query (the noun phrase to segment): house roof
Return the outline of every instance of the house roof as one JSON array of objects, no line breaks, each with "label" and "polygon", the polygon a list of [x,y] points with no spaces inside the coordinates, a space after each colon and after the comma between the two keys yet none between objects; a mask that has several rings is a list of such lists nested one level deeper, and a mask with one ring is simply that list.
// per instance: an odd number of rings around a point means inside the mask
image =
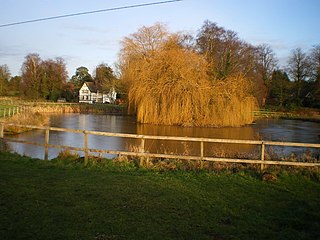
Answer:
[{"label": "house roof", "polygon": [[86,84],[90,91],[93,92],[97,92],[96,86],[95,86],[93,82],[87,82],[83,83]]}]

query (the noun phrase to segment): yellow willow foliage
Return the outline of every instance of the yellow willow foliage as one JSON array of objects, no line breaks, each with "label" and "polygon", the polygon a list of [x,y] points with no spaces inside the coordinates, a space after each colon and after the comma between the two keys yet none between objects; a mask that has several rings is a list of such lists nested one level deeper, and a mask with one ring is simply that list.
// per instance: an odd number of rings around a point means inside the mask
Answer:
[{"label": "yellow willow foliage", "polygon": [[135,76],[129,89],[128,97],[130,106],[136,106],[137,120],[140,122],[147,123],[171,125],[197,125],[197,124],[210,100],[210,94],[205,94],[210,92],[210,85],[206,73],[206,63],[204,59],[193,52],[184,50],[180,48],[175,48],[168,50],[160,51],[152,56],[148,61],[141,61],[139,70]]},{"label": "yellow willow foliage", "polygon": [[250,94],[252,87],[250,81],[249,81],[241,75],[236,76],[232,76],[222,80],[217,80],[213,81],[212,86],[212,92],[210,104],[207,116],[208,118],[205,125],[220,126],[239,126],[252,123],[254,119],[253,118],[253,111],[257,109],[257,100]]},{"label": "yellow willow foliage", "polygon": [[250,88],[249,82],[241,76],[232,77],[222,80],[209,81],[207,74],[207,63],[201,56],[191,51],[183,49],[179,47],[172,47],[154,53],[147,61],[144,59],[135,59],[134,64],[134,68],[131,67],[126,73],[130,78],[128,92],[129,109],[136,111],[138,122],[146,123],[168,125],[195,126],[239,126],[253,122],[252,113],[255,107],[255,99],[249,94]]}]

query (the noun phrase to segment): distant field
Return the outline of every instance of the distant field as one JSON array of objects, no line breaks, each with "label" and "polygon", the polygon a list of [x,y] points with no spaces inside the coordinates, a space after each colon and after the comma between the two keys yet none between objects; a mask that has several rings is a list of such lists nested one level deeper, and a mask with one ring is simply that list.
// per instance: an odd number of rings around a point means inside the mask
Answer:
[{"label": "distant field", "polygon": [[146,170],[127,164],[108,161],[95,166],[83,167],[82,163],[72,163],[55,160],[47,162],[7,153],[0,152],[0,233],[1,239],[152,239],[320,239],[320,183],[298,174],[281,174],[275,183],[262,182],[256,173],[241,172],[233,174],[224,172],[219,173],[184,171],[173,171],[165,172]]}]

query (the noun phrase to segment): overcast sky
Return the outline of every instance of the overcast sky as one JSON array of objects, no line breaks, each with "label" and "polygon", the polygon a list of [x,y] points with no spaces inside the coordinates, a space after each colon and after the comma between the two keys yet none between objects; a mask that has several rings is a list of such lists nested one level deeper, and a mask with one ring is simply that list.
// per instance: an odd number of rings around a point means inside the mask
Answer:
[{"label": "overcast sky", "polygon": [[[73,75],[77,67],[84,66],[92,72],[95,67],[101,63],[106,63],[112,66],[116,62],[120,47],[120,42],[124,37],[136,32],[142,25],[149,26],[157,22],[166,23],[171,32],[185,31],[195,35],[205,20],[210,20],[225,28],[237,32],[240,38],[254,45],[265,43],[270,45],[275,52],[283,66],[286,62],[291,50],[300,47],[306,51],[316,44],[320,44],[320,0],[182,0],[184,1],[158,5],[120,10],[45,21],[5,27],[0,27],[0,65],[7,64],[12,75],[21,75],[20,69],[26,55],[30,53],[38,53],[42,59],[61,57],[65,59],[69,76]],[[16,22],[67,14],[156,2],[161,0],[27,0],[1,0],[0,25]]]}]

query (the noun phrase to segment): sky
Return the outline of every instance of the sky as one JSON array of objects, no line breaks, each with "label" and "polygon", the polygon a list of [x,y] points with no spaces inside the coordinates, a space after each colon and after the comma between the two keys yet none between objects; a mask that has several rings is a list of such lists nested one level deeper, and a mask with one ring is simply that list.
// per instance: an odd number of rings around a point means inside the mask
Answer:
[{"label": "sky", "polygon": [[[75,73],[77,67],[84,66],[88,68],[91,75],[98,64],[105,63],[112,67],[117,61],[122,39],[137,31],[141,26],[150,26],[156,23],[163,23],[167,25],[170,32],[184,31],[195,36],[206,19],[216,23],[220,26],[238,33],[239,38],[253,45],[268,44],[273,50],[279,60],[280,66],[284,67],[292,50],[300,47],[306,52],[314,46],[320,44],[320,0],[183,0],[178,2],[136,8],[132,8],[31,23],[4,27],[0,27],[0,65],[7,64],[12,76],[21,74],[21,67],[26,56],[31,53],[38,53],[43,60],[52,58],[61,57],[65,60],[69,77]],[[0,19],[0,25],[23,21],[75,13],[157,2],[162,0],[27,0],[1,0]]]}]

